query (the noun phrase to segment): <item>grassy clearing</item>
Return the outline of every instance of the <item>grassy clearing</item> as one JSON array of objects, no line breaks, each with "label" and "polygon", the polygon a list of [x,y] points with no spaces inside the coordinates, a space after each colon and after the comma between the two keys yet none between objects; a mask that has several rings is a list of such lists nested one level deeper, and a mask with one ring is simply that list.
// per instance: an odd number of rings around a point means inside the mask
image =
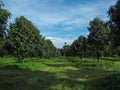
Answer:
[{"label": "grassy clearing", "polygon": [[[0,58],[0,90],[45,90],[118,90],[120,89],[119,85],[120,81],[120,76],[119,72],[120,68],[120,61],[115,59],[109,60],[104,58],[104,59],[99,62],[93,59],[89,59],[85,58],[81,60],[80,58],[76,57],[70,57],[64,58],[66,57],[63,57],[59,58],[45,59],[31,58],[29,62],[21,63],[17,63],[15,59],[16,58]],[[117,84],[116,82],[115,80],[117,80]],[[114,82],[110,82],[113,81],[114,79]]]}]

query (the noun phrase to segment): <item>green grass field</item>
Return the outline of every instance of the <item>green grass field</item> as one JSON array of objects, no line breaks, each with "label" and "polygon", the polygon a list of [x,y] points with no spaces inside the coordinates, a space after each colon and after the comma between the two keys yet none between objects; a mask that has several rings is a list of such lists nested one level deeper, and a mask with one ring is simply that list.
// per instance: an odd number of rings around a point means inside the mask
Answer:
[{"label": "green grass field", "polygon": [[99,62],[94,59],[89,59],[85,58],[81,60],[80,58],[76,57],[66,57],[68,58],[62,57],[59,58],[45,59],[31,58],[30,61],[23,63],[17,63],[15,58],[9,58],[3,57],[5,58],[0,58],[0,90],[120,90],[120,73],[119,75],[120,69],[120,62],[119,58],[104,58],[100,61]]}]

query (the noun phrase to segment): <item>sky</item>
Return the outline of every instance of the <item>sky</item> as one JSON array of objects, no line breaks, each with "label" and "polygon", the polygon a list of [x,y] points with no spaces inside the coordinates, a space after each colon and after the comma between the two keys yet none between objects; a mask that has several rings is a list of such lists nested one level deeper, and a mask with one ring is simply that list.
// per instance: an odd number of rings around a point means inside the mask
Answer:
[{"label": "sky", "polygon": [[117,0],[3,0],[5,6],[4,8],[8,10],[12,13],[12,16],[9,22],[14,22],[15,18],[21,16],[25,16],[28,20],[32,21],[35,26],[40,30],[40,35],[41,33],[46,39],[50,39],[57,48],[62,48],[62,47],[66,41],[68,45],[69,44],[70,44],[81,35],[86,36],[89,34],[87,27],[89,27],[89,23],[93,18],[97,17],[105,21],[109,20],[108,19],[107,10],[108,10],[110,6],[115,4]]}]

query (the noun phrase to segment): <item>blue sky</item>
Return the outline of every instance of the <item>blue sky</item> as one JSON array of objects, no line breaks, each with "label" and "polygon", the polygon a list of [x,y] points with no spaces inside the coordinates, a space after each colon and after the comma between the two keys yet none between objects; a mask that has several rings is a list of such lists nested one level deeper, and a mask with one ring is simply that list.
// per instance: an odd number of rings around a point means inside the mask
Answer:
[{"label": "blue sky", "polygon": [[12,17],[9,22],[13,22],[15,18],[20,16],[24,16],[28,19],[32,21],[35,26],[39,29],[41,34],[52,41],[56,47],[61,48],[64,44],[64,42],[67,42],[69,44],[70,44],[81,35],[87,36],[89,32],[88,33],[87,27],[89,27],[89,20],[90,22],[93,18],[98,17],[102,19],[103,20],[108,20],[107,15],[107,11],[109,7],[110,6],[115,4],[117,0],[3,0],[6,9],[10,11],[12,13]]}]

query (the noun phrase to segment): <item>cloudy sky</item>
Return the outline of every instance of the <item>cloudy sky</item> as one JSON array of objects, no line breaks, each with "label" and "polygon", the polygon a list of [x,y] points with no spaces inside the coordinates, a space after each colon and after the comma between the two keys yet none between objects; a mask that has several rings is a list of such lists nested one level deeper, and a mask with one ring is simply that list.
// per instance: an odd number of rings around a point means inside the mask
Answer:
[{"label": "cloudy sky", "polygon": [[89,32],[88,33],[87,27],[89,27],[89,21],[96,17],[98,17],[102,19],[103,20],[108,20],[107,15],[107,11],[109,7],[110,6],[115,4],[117,0],[3,0],[6,9],[10,11],[12,13],[12,17],[9,22],[13,22],[15,18],[20,16],[24,16],[28,19],[32,21],[35,26],[40,30],[41,34],[47,38],[48,39],[52,40],[52,41],[56,47],[61,48],[64,44],[64,42],[67,42],[69,44],[70,44],[77,38],[81,35],[87,36]]}]

